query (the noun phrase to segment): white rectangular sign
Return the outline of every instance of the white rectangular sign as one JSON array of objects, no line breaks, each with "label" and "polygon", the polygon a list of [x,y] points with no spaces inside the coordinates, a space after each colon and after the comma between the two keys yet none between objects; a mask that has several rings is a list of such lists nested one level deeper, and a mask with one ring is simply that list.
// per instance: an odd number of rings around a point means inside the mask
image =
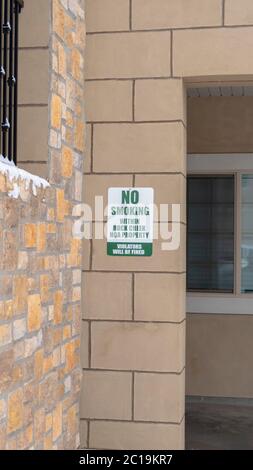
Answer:
[{"label": "white rectangular sign", "polygon": [[154,192],[153,188],[109,188],[108,195],[108,214],[107,237],[107,254],[110,256],[151,256],[153,249],[153,214]]}]

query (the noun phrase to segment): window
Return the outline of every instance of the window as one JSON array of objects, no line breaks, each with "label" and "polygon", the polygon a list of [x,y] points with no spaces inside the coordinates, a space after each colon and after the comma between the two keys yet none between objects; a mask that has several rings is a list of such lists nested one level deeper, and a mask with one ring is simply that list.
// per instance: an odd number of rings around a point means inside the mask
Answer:
[{"label": "window", "polygon": [[241,246],[241,293],[253,293],[253,174],[251,175],[242,175],[241,182],[241,229],[240,234],[241,238],[240,242]]},{"label": "window", "polygon": [[188,175],[187,204],[187,224],[188,228],[187,247],[187,288],[189,292],[195,292],[239,295],[252,294],[253,290],[253,174],[236,171],[232,174],[202,175]]},{"label": "window", "polygon": [[234,282],[234,176],[192,176],[188,178],[188,227],[187,250],[188,265],[187,274],[187,286],[189,290],[220,292],[233,292]]}]

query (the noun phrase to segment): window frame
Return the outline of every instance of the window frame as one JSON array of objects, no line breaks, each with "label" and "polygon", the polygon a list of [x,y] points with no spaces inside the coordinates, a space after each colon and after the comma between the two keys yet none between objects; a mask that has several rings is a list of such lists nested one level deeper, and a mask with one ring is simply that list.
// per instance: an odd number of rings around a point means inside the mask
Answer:
[{"label": "window frame", "polygon": [[[210,177],[212,178],[225,176],[233,176],[234,180],[234,202],[235,206],[234,209],[234,253],[233,251],[234,257],[234,270],[233,268],[234,273],[233,292],[221,292],[213,290],[207,290],[187,289],[187,293],[194,294],[194,293],[199,294],[215,295],[234,296],[235,290],[236,292],[237,282],[236,264],[237,258],[237,249],[238,249],[236,241],[237,236],[236,232],[237,226],[237,213],[238,211],[236,207],[237,205],[237,178],[235,174],[231,172],[226,172],[222,171],[222,172],[211,173],[207,172],[205,174],[201,172],[199,173],[193,172],[195,173],[187,173],[187,177],[197,177],[195,178],[201,177],[206,178]],[[188,201],[185,202],[188,204]],[[188,237],[188,231],[187,234]],[[252,295],[253,297],[253,292]]]},{"label": "window frame", "polygon": [[[189,154],[187,157],[187,177],[190,176],[234,176],[234,199],[235,203],[234,212],[234,289],[233,293],[190,290],[186,290],[187,298],[187,313],[193,313],[232,314],[253,314],[253,293],[241,293],[241,209],[242,200],[241,187],[242,175],[253,174],[253,154]],[[252,169],[248,169],[250,160],[252,165]]]}]

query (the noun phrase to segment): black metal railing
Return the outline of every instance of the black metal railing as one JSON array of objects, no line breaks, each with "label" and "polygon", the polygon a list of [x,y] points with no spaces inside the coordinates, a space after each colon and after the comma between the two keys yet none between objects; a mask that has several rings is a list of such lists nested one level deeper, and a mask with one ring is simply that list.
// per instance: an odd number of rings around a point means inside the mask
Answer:
[{"label": "black metal railing", "polygon": [[0,121],[1,125],[0,140],[0,154],[4,157],[16,164],[17,160],[17,141],[18,119],[18,58],[19,36],[19,15],[24,5],[23,0],[0,0]]}]

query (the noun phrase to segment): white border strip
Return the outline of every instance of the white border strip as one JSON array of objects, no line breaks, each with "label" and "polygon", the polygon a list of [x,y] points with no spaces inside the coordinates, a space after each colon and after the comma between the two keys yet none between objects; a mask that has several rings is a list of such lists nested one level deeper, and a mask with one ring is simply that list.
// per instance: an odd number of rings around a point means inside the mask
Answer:
[{"label": "white border strip", "polygon": [[231,171],[231,172],[248,170],[249,171],[253,171],[253,154],[245,154],[188,154],[187,161],[187,169],[188,173],[194,173],[208,172],[212,173],[225,171],[226,172]]},{"label": "white border strip", "polygon": [[207,295],[203,296],[194,296],[190,294],[187,294],[186,307],[186,313],[203,314],[220,314],[253,315],[253,298],[232,297],[224,298],[226,297],[210,296]]}]

